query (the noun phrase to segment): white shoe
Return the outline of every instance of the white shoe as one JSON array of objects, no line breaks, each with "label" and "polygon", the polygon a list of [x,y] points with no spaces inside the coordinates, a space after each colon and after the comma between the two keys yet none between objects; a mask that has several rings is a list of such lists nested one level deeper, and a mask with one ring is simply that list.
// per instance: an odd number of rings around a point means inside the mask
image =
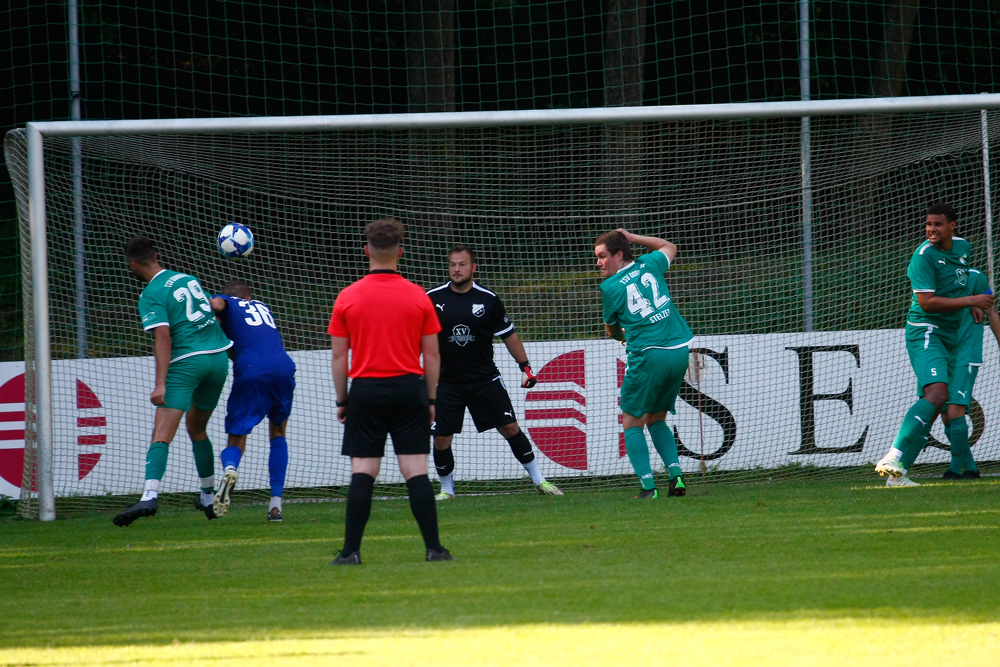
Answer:
[{"label": "white shoe", "polygon": [[899,460],[886,455],[875,465],[875,471],[881,476],[889,475],[892,477],[904,477],[907,473],[907,469],[902,467]]},{"label": "white shoe", "polygon": [[553,483],[546,480],[537,485],[536,488],[539,494],[557,496],[562,496],[563,492],[555,485]]},{"label": "white shoe", "polygon": [[920,485],[904,475],[896,477],[890,476],[886,482],[886,487],[913,487]]},{"label": "white shoe", "polygon": [[238,476],[236,469],[231,467],[226,469],[221,485],[216,494],[213,506],[213,510],[216,517],[221,517],[227,513],[231,503],[231,495],[235,487]]},{"label": "white shoe", "polygon": [[449,493],[445,491],[440,491],[435,497],[435,501],[442,501],[454,499],[454,494]]}]

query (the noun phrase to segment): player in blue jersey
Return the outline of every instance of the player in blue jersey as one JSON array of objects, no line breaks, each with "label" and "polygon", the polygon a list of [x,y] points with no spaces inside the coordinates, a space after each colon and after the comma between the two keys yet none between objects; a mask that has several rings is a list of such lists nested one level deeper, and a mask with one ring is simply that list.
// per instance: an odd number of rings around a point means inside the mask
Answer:
[{"label": "player in blue jersey", "polygon": [[[620,396],[626,449],[631,463],[643,487],[636,499],[651,499],[659,497],[651,467],[648,446],[642,429],[646,428],[669,473],[669,496],[685,496],[686,489],[680,468],[676,441],[671,430],[665,423],[666,412],[675,413],[675,402],[688,366],[688,345],[694,336],[671,298],[664,276],[677,253],[677,245],[654,237],[636,235],[620,229],[600,235],[595,244],[596,264],[604,279],[600,286],[604,321],[608,335],[626,345],[627,365]],[[651,251],[645,255],[633,259],[630,243],[636,243]]]},{"label": "player in blue jersey", "polygon": [[220,456],[223,469],[223,479],[213,505],[215,515],[221,516],[227,512],[238,475],[237,470],[246,445],[247,434],[267,416],[269,420],[270,449],[269,464],[271,496],[267,517],[268,522],[280,522],[282,518],[282,499],[288,462],[288,450],[285,434],[295,386],[295,364],[284,349],[283,340],[268,306],[253,297],[252,291],[244,281],[233,280],[223,287],[222,293],[212,297],[210,301],[222,328],[232,341],[234,380],[228,401],[225,425],[229,443]]},{"label": "player in blue jersey", "polygon": [[913,486],[907,477],[908,463],[914,461],[926,445],[934,419],[949,400],[949,385],[954,382],[959,349],[959,332],[963,319],[971,308],[987,310],[993,307],[993,294],[970,294],[968,288],[970,243],[956,234],[957,214],[954,208],[944,203],[935,203],[928,208],[925,220],[926,239],[912,254],[907,272],[913,293],[906,323],[906,342],[909,359],[917,379],[917,401],[910,407],[888,452],[875,466],[875,472],[897,478],[888,480],[888,486]]}]

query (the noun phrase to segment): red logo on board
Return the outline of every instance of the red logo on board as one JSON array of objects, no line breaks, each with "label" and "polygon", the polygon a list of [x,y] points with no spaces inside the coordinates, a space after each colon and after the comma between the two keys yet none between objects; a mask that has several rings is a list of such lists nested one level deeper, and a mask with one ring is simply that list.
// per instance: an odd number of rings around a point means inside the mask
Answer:
[{"label": "red logo on board", "polygon": [[[0,385],[0,478],[17,487],[22,487],[24,467],[25,410],[25,377],[23,373]],[[76,423],[77,427],[76,442],[81,449],[76,454],[77,480],[82,479],[95,468],[102,454],[95,449],[106,444],[106,420],[100,400],[89,386],[76,379]]]},{"label": "red logo on board", "polygon": [[[580,390],[586,388],[585,358],[584,350],[575,350],[558,356],[543,366],[537,373],[538,385],[527,393],[525,399],[528,403],[558,402],[559,406],[526,408],[525,418],[530,436],[541,452],[553,461],[568,468],[585,471],[588,467],[586,433],[578,426],[587,424],[586,414],[576,407],[565,405],[570,402],[586,407],[586,398]],[[564,422],[560,424],[530,426],[531,421]],[[560,388],[543,387],[547,384],[563,384]]]}]

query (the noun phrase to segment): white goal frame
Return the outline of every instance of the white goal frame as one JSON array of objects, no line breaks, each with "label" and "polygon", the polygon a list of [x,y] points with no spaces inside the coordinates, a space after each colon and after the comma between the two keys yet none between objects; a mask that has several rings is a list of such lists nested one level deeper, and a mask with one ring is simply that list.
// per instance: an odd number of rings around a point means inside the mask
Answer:
[{"label": "white goal frame", "polygon": [[[424,129],[475,127],[527,126],[665,121],[720,120],[786,117],[811,117],[835,115],[859,115],[982,110],[987,237],[991,238],[991,210],[985,111],[1000,109],[1000,94],[965,95],[784,102],[514,111],[283,117],[31,122],[26,125],[28,172],[28,190],[33,331],[24,333],[32,337],[34,349],[35,396],[26,396],[26,403],[34,406],[39,514],[39,520],[50,521],[56,518],[53,470],[52,371],[49,310],[48,256],[44,151],[45,137],[69,137],[162,134],[220,134],[278,132],[292,133],[327,130]],[[808,207],[809,184],[808,137],[803,135],[803,208]],[[992,284],[992,242],[987,249],[990,279]]]}]

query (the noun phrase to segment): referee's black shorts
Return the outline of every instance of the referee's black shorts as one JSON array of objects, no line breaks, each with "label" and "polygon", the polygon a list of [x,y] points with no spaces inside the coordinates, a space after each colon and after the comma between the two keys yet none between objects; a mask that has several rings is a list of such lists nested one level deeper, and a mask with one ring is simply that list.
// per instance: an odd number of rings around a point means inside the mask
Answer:
[{"label": "referee's black shorts", "polygon": [[462,431],[466,406],[479,433],[516,422],[511,401],[501,376],[497,376],[491,379],[474,383],[455,383],[444,381],[438,383],[435,407],[435,422],[431,432],[436,436],[448,436]]},{"label": "referee's black shorts", "polygon": [[356,378],[352,381],[348,396],[348,409],[345,423],[342,455],[370,458],[384,456],[387,435],[391,435],[395,454],[430,454],[430,420],[426,384],[422,375],[404,375],[384,378]]}]

